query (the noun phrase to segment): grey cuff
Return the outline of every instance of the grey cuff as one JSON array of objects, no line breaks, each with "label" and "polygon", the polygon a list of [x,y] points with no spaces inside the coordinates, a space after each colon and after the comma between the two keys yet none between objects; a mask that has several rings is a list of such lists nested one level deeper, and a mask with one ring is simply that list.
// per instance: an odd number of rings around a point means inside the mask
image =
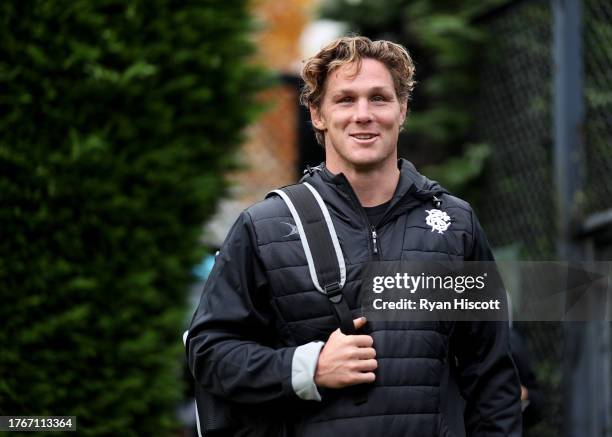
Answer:
[{"label": "grey cuff", "polygon": [[304,345],[297,347],[294,353],[292,363],[292,376],[291,381],[294,391],[298,397],[304,400],[312,400],[321,401],[321,397],[314,382],[314,376],[320,352],[325,343],[318,341],[308,343]]}]

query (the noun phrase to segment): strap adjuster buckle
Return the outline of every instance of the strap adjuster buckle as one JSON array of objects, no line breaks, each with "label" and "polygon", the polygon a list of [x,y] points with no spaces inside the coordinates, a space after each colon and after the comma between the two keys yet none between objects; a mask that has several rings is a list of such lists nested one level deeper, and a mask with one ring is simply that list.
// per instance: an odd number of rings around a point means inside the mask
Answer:
[{"label": "strap adjuster buckle", "polygon": [[324,290],[328,298],[331,302],[336,304],[340,302],[342,299],[342,293],[339,282],[334,282],[330,284],[326,284],[324,287]]}]

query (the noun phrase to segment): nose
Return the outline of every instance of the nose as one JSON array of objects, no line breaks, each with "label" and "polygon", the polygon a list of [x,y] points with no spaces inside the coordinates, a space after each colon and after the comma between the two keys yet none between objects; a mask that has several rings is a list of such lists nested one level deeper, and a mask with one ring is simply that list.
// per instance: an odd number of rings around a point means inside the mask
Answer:
[{"label": "nose", "polygon": [[354,117],[354,121],[360,123],[366,123],[372,121],[372,114],[370,108],[368,99],[359,99],[355,107]]}]

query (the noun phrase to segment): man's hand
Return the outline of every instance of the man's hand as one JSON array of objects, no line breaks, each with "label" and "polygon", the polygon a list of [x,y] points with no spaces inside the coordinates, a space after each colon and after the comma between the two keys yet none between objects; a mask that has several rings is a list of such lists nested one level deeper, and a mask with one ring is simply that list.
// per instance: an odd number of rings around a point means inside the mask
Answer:
[{"label": "man's hand", "polygon": [[[374,382],[375,378],[374,370],[377,368],[376,353],[373,347],[373,338],[368,335],[345,335],[337,328],[330,336],[320,353],[314,377],[315,384],[320,387],[333,388],[341,388],[354,385]],[[365,316],[354,320],[354,325],[357,330],[363,327],[366,322]]]}]

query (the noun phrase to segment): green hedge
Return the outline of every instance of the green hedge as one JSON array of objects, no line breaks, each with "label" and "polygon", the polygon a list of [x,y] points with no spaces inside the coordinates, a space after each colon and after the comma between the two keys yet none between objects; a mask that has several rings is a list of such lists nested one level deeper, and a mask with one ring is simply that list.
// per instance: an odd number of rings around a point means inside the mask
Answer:
[{"label": "green hedge", "polygon": [[167,435],[175,427],[174,410],[181,391],[182,345],[180,339],[191,268],[204,253],[198,242],[203,221],[211,215],[225,187],[219,175],[232,166],[231,154],[241,139],[241,131],[258,111],[253,94],[262,87],[264,74],[247,59],[254,49],[247,37],[251,27],[246,0],[208,1],[21,1],[0,1],[0,321],[0,414],[77,415],[79,435]]}]

